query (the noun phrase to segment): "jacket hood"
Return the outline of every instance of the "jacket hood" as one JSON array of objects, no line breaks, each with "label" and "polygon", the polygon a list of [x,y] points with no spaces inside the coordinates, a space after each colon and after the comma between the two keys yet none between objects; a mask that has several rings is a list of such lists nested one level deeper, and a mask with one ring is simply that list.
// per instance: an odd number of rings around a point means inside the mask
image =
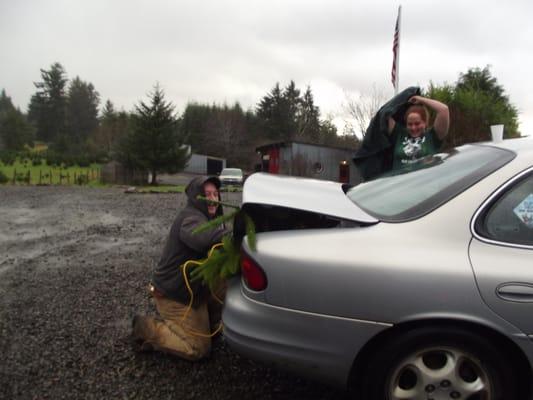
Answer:
[{"label": "jacket hood", "polygon": [[[185,190],[186,195],[188,200],[188,205],[193,207],[201,211],[206,217],[210,218],[208,212],[207,205],[206,201],[200,200],[197,197],[200,195],[205,196],[203,185],[207,182],[211,182],[220,190],[220,182],[219,177],[199,176],[192,179],[187,186]],[[222,206],[219,205],[215,216],[219,216],[223,214]],[[221,199],[219,193],[219,202]]]}]

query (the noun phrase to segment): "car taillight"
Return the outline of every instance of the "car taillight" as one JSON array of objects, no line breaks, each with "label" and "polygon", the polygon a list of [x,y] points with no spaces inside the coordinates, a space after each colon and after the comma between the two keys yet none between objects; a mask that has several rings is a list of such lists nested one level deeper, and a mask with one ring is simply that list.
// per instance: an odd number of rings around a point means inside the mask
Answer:
[{"label": "car taillight", "polygon": [[257,291],[261,291],[267,288],[267,281],[265,273],[257,263],[249,257],[246,253],[242,252],[241,257],[241,269],[242,275],[246,285],[252,290]]}]

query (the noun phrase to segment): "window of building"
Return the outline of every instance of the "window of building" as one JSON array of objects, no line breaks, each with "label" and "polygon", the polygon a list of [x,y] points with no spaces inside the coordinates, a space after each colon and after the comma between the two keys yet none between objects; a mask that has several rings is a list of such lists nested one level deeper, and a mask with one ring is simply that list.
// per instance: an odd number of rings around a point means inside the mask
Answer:
[{"label": "window of building", "polygon": [[318,174],[322,173],[324,168],[323,167],[322,163],[318,162],[315,162],[313,165],[313,172],[316,174]]}]

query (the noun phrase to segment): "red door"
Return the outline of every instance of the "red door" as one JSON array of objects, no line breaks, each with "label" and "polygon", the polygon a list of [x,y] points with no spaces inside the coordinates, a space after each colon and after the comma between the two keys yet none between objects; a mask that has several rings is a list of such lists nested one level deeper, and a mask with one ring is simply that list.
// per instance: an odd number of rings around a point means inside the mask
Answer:
[{"label": "red door", "polygon": [[349,166],[347,162],[346,161],[342,161],[339,165],[339,182],[344,183],[348,183],[349,181]]},{"label": "red door", "polygon": [[279,152],[280,154],[279,148],[273,148],[269,150],[269,164],[268,171],[269,173],[278,174],[279,172]]}]

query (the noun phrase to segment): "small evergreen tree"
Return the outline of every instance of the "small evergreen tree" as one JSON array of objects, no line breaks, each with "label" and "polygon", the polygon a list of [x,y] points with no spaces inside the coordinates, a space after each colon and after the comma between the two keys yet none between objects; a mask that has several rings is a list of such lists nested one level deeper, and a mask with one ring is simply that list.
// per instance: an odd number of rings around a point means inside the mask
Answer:
[{"label": "small evergreen tree", "polygon": [[212,109],[209,105],[192,102],[187,104],[179,122],[179,128],[181,136],[188,138],[188,144],[190,145],[193,152],[203,154],[209,154],[210,149],[208,148],[212,138],[207,131],[208,130],[207,125],[213,113]]},{"label": "small evergreen tree", "polygon": [[41,73],[42,81],[34,83],[38,91],[31,97],[29,108],[29,120],[35,125],[37,138],[46,142],[53,141],[57,137],[65,134],[67,97],[65,91],[67,80],[66,73],[62,65],[56,62],[47,70],[41,69]]},{"label": "small evergreen tree", "polygon": [[298,114],[298,135],[303,138],[313,143],[318,143],[320,140],[321,132],[320,119],[319,121],[320,113],[319,108],[314,105],[314,98],[310,86],[308,86],[301,100],[301,107]]},{"label": "small evergreen tree", "polygon": [[26,118],[19,109],[15,108],[10,98],[6,93],[4,89],[0,94],[0,147],[6,148],[6,150],[19,151],[23,149],[25,144],[32,144],[33,138],[33,130],[31,126],[27,121]]},{"label": "small evergreen tree", "polygon": [[262,98],[257,108],[256,114],[263,132],[263,135],[272,140],[288,139],[292,133],[287,131],[286,125],[288,124],[288,114],[282,92],[278,82],[272,90],[272,91]]},{"label": "small evergreen tree", "polygon": [[296,88],[294,81],[292,81],[282,90],[277,82],[271,92],[263,97],[257,107],[257,117],[264,136],[271,140],[302,140],[307,142],[316,143],[320,142],[320,122],[319,118],[320,114],[319,108],[315,106],[311,88],[308,86],[302,97],[300,90]]},{"label": "small evergreen tree", "polygon": [[83,144],[89,136],[98,126],[98,118],[99,94],[91,83],[87,83],[76,77],[70,83],[68,91],[66,114],[67,120],[66,122],[68,135],[72,142],[78,145]]},{"label": "small evergreen tree", "polygon": [[98,128],[91,133],[88,143],[90,150],[94,153],[102,154],[106,158],[110,157],[120,141],[121,137],[126,135],[130,128],[130,114],[124,111],[116,112],[113,103],[109,100],[107,100],[102,110],[102,114],[100,119]]},{"label": "small evergreen tree", "polygon": [[117,155],[119,160],[130,167],[145,169],[151,173],[151,184],[156,184],[157,174],[161,172],[175,173],[183,169],[189,158],[187,149],[184,145],[184,138],[179,133],[173,104],[164,100],[164,91],[157,84],[149,95],[150,105],[141,101],[135,108],[135,112],[132,117],[132,129],[121,142]]},{"label": "small evergreen tree", "polygon": [[24,149],[24,144],[32,145],[33,139],[33,130],[30,124],[26,120],[23,114],[17,109],[12,109],[5,114],[0,120],[0,140],[7,150],[19,151]]},{"label": "small evergreen tree", "polygon": [[2,89],[2,90],[0,94],[0,118],[4,112],[5,113],[10,110],[15,109],[11,99],[6,93],[5,89]]}]

